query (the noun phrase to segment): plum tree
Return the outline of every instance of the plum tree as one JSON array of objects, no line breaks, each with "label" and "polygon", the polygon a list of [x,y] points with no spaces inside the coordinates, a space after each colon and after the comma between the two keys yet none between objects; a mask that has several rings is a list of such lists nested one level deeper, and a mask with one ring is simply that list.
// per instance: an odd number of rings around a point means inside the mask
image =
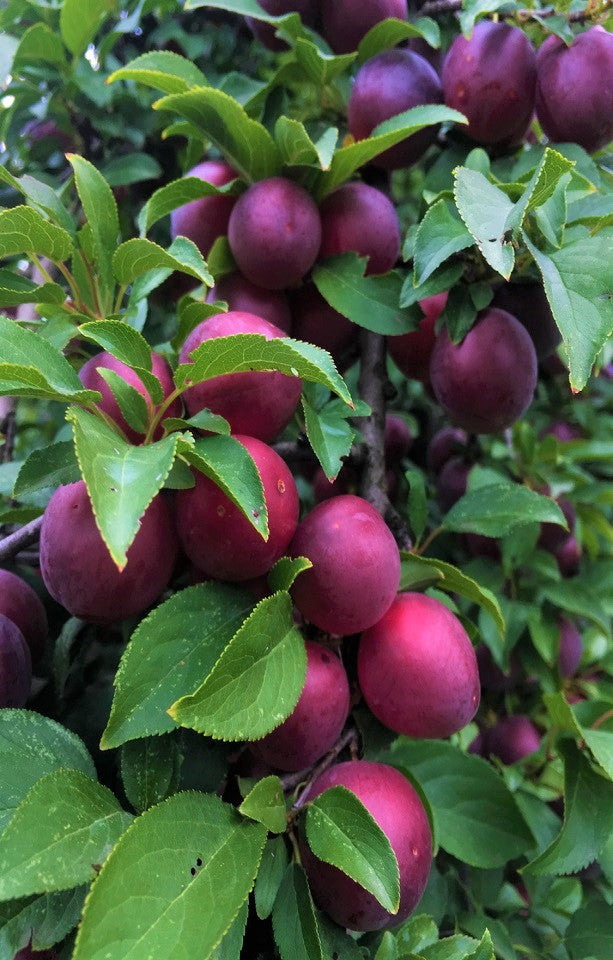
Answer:
[{"label": "plum tree", "polygon": [[21,708],[26,705],[30,692],[32,673],[31,657],[28,645],[21,631],[15,623],[4,615],[0,613],[0,708],[11,707]]},{"label": "plum tree", "polygon": [[388,18],[407,20],[407,0],[371,0],[367,3],[351,0],[322,0],[323,33],[334,52],[341,54],[356,50],[361,40],[371,28],[381,21]]},{"label": "plum tree", "polygon": [[[424,58],[409,50],[395,49],[377,55],[366,62],[357,73],[348,105],[348,120],[350,133],[357,141],[367,138],[375,127],[391,117],[419,105],[442,102],[442,89],[440,80],[435,70]],[[379,166],[392,170],[411,165],[416,162],[435,139],[437,134],[437,127],[428,127],[416,133],[379,155],[374,162]]]},{"label": "plum tree", "polygon": [[515,763],[539,749],[541,741],[540,735],[529,717],[522,715],[514,715],[500,718],[495,725],[486,731],[485,740],[485,749],[488,754],[498,757],[506,766]]},{"label": "plum tree", "polygon": [[613,36],[601,26],[596,26],[575,37],[570,47],[552,33],[538,50],[537,61],[536,113],[544,131],[551,141],[560,142],[572,141],[591,153],[603,147],[613,139],[613,111],[611,107],[613,96]]},{"label": "plum tree", "polygon": [[[300,398],[302,387],[301,379],[275,371],[248,371],[218,376],[197,384],[185,392],[185,404],[191,416],[205,408],[228,419],[233,432],[269,441],[283,429],[293,416]],[[263,335],[267,340],[285,336],[283,331],[254,314],[232,311],[227,313],[217,314],[199,324],[188,336],[180,352],[180,363],[189,363],[191,353],[202,343],[208,340],[243,333]]]},{"label": "plum tree", "polygon": [[[218,194],[200,198],[171,211],[171,235],[173,239],[178,236],[184,236],[193,241],[200,250],[204,257],[207,257],[213,244],[218,237],[227,234],[229,218],[236,201],[236,197]],[[238,177],[236,171],[224,161],[207,160],[190,169],[185,176],[196,177],[217,187],[222,187]]]},{"label": "plum tree", "polygon": [[389,352],[400,371],[408,377],[428,384],[431,355],[436,341],[435,325],[447,302],[447,293],[442,293],[420,301],[420,306],[424,314],[418,329],[402,335],[389,337],[388,342]]},{"label": "plum tree", "polygon": [[428,879],[432,857],[431,849],[432,839],[427,814],[415,789],[399,771],[385,764],[365,761],[348,761],[332,767],[313,782],[307,800],[312,800],[334,786],[344,786],[356,795],[388,838],[398,862],[400,885],[400,905],[397,914],[388,913],[372,895],[341,871],[316,857],[301,837],[301,856],[316,902],[337,923],[352,930],[371,931],[400,923],[411,913],[421,898]]},{"label": "plum tree", "polygon": [[465,431],[458,427],[445,426],[435,433],[429,442],[426,454],[426,462],[429,470],[437,473],[451,457],[464,451],[468,442],[468,437]]},{"label": "plum tree", "polygon": [[98,529],[85,483],[81,481],[59,487],[52,496],[45,511],[40,538],[40,563],[42,576],[49,593],[74,616],[94,622],[111,623],[142,612],[157,599],[170,580],[178,554],[178,542],[171,515],[163,495],[154,498],[141,518],[138,532],[127,553],[127,564],[120,573],[111,557]]},{"label": "plum tree", "polygon": [[559,637],[558,660],[559,668],[561,676],[567,678],[574,676],[580,663],[583,652],[583,642],[581,634],[574,623],[565,617],[559,617],[558,621]]},{"label": "plum tree", "polygon": [[376,624],[361,635],[358,656],[358,676],[364,699],[375,716],[391,730],[413,737],[444,738],[461,729],[474,717],[480,702],[479,676],[475,652],[466,632],[457,617],[440,601],[419,593],[407,592],[398,595],[388,610]]},{"label": "plum tree", "polygon": [[240,197],[231,213],[228,229],[228,238],[233,255],[241,272],[256,285],[273,290],[279,290],[297,285],[314,264],[321,244],[321,220],[315,202],[303,187],[283,177],[272,177],[255,183]]},{"label": "plum tree", "polygon": [[346,183],[326,197],[320,207],[322,231],[322,240],[319,257],[323,259],[352,250],[367,258],[366,275],[374,275],[386,273],[394,267],[400,252],[400,225],[394,205],[380,190],[361,182]]},{"label": "plum tree", "polygon": [[[150,416],[158,409],[153,404],[148,391],[136,371],[107,352],[103,351],[88,359],[79,372],[79,378],[85,388],[99,391],[102,395],[102,400],[96,405],[117,424],[131,443],[138,444],[143,442],[144,434],[137,432],[126,421],[109,385],[102,375],[98,372],[99,368],[112,371],[145,398]],[[171,368],[166,360],[159,354],[152,352],[152,372],[160,382],[164,397],[167,398],[174,389],[174,385]],[[181,399],[176,399],[167,410],[167,417],[179,417],[182,411]],[[160,439],[163,433],[161,424],[156,430],[154,439]]]},{"label": "plum tree", "polygon": [[475,141],[484,144],[512,145],[520,142],[529,126],[534,109],[536,78],[536,53],[525,33],[518,28],[503,22],[481,20],[474,26],[470,39],[462,35],[456,36],[445,59],[442,76],[445,103],[463,113],[469,121],[466,132]]},{"label": "plum tree", "polygon": [[286,464],[275,451],[260,440],[238,434],[236,438],[252,456],[262,480],[265,501],[268,512],[269,537],[265,541],[240,510],[214,482],[199,472],[195,473],[196,487],[177,491],[175,498],[177,529],[180,540],[187,556],[205,575],[223,580],[238,581],[251,579],[267,572],[284,553],[296,530],[299,512],[298,492],[292,475]]},{"label": "plum tree", "polygon": [[35,591],[24,579],[6,570],[0,570],[0,613],[14,622],[23,635],[28,645],[33,662],[37,662],[44,653],[48,632],[48,624],[46,611],[44,605]]},{"label": "plum tree", "polygon": [[291,295],[291,307],[293,318],[293,334],[295,338],[306,341],[327,350],[341,369],[344,365],[343,360],[349,349],[357,339],[358,329],[356,325],[329,305],[320,293],[314,283],[308,283]]},{"label": "plum tree", "polygon": [[270,767],[286,771],[299,771],[309,766],[325,754],[335,743],[342,730],[348,715],[350,703],[350,692],[348,679],[341,661],[337,655],[322,645],[311,641],[306,641],[307,665],[306,681],[297,704],[290,716],[277,728],[261,740],[253,744],[253,749]]},{"label": "plum tree", "polygon": [[226,301],[230,311],[253,314],[272,324],[288,335],[291,333],[292,317],[288,300],[283,292],[266,290],[252,283],[238,272],[234,272],[220,278],[209,292],[207,296],[207,302]]},{"label": "plum tree", "polygon": [[345,494],[325,501],[317,505],[300,523],[290,546],[290,553],[292,557],[306,556],[314,565],[298,577],[290,591],[296,605],[305,618],[323,630],[336,635],[348,635],[365,629],[378,621],[392,603],[399,585],[400,565],[398,548],[390,531],[379,513],[363,498]]},{"label": "plum tree", "polygon": [[487,308],[478,315],[475,324],[460,344],[454,344],[446,329],[440,332],[433,351],[430,368],[430,378],[437,400],[456,424],[471,432],[482,433],[496,433],[512,425],[525,411],[531,403],[537,380],[537,360],[533,343],[524,327],[510,314],[495,308]]},{"label": "plum tree", "polygon": [[[299,13],[304,24],[311,27],[315,27],[318,19],[320,0],[259,0],[259,5],[268,13],[274,16],[279,16],[291,12]],[[287,44],[276,35],[274,26],[258,20],[252,17],[246,17],[246,22],[256,38],[271,51],[279,51],[287,48]]]},{"label": "plum tree", "polygon": [[555,322],[542,283],[507,283],[501,285],[496,291],[491,305],[514,315],[527,330],[533,342],[538,360],[545,359],[553,354],[561,341],[561,335]]}]

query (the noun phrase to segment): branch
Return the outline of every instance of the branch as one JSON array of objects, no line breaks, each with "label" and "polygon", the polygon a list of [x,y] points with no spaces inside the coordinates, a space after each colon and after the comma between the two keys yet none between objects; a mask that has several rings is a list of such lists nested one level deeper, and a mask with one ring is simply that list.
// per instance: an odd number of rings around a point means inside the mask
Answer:
[{"label": "branch", "polygon": [[328,754],[316,764],[299,772],[287,775],[281,778],[284,792],[289,792],[301,784],[305,784],[293,805],[292,810],[298,810],[303,806],[314,781],[330,767],[331,767],[345,748],[351,745],[357,745],[358,735],[355,728],[349,728],[341,735]]},{"label": "branch", "polygon": [[21,549],[30,545],[38,540],[43,520],[43,516],[39,516],[13,533],[0,540],[0,563],[12,557],[20,551]]},{"label": "branch", "polygon": [[[579,23],[589,20],[596,20],[605,15],[613,5],[612,0],[594,0],[585,10],[570,13],[564,18],[570,23]],[[541,10],[537,9],[524,9],[508,13],[496,12],[497,17],[501,19],[510,19],[522,22],[533,19],[539,20],[562,15],[555,7],[548,7]],[[461,11],[463,7],[463,0],[428,0],[419,10],[420,15],[429,16],[438,14],[453,13]]]}]

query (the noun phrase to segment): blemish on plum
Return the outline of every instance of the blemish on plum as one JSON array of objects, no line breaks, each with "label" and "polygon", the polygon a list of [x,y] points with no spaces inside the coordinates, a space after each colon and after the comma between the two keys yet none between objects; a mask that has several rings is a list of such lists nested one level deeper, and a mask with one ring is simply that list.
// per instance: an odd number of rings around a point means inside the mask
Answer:
[{"label": "blemish on plum", "polygon": [[284,484],[283,480],[279,480],[277,484],[277,488],[279,493],[284,494],[286,489],[285,482]]}]

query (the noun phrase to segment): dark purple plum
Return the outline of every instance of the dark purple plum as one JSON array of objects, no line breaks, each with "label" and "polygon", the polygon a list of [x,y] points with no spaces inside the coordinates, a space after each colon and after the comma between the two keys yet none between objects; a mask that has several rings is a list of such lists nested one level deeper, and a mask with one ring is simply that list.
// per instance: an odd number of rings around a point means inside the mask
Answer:
[{"label": "dark purple plum", "polygon": [[583,643],[581,634],[574,623],[564,617],[558,618],[559,638],[558,664],[562,677],[569,678],[575,675],[580,663],[583,652]]},{"label": "dark purple plum", "polygon": [[366,275],[385,274],[393,268],[400,254],[400,226],[395,207],[384,193],[362,182],[343,184],[321,203],[322,242],[318,258],[323,259],[352,250],[367,259]]},{"label": "dark purple plum", "polygon": [[57,955],[53,950],[34,951],[30,945],[20,950],[17,954],[15,954],[14,960],[57,960]]},{"label": "dark purple plum", "polygon": [[574,425],[570,424],[563,420],[555,420],[538,435],[542,439],[546,436],[550,435],[554,437],[560,442],[564,443],[583,438],[583,433],[580,428]]},{"label": "dark purple plum", "polygon": [[469,638],[458,618],[440,601],[422,594],[409,592],[399,594],[381,620],[361,635],[358,657],[358,675],[361,689],[367,705],[380,722],[395,732],[418,738],[445,738],[463,728],[474,716],[480,703],[480,685],[476,656]]},{"label": "dark purple plum", "polygon": [[[375,127],[394,116],[416,106],[442,102],[442,89],[440,80],[435,70],[424,58],[408,50],[397,49],[386,51],[373,57],[362,66],[356,75],[348,107],[348,119],[350,132],[357,141],[368,138]],[[434,141],[437,134],[437,127],[427,127],[376,157],[373,163],[388,170],[394,170],[414,164]]]},{"label": "dark purple plum", "polygon": [[558,524],[550,523],[542,523],[538,544],[542,548],[551,552],[554,552],[565,543],[569,536],[569,530],[571,535],[575,531],[576,515],[574,507],[566,497],[560,496],[556,501],[562,512],[566,520],[568,527],[568,531]]},{"label": "dark purple plum", "polygon": [[445,463],[437,479],[437,493],[439,502],[443,510],[448,510],[467,492],[468,478],[472,465],[459,457],[453,457]]},{"label": "dark purple plum", "polygon": [[513,689],[516,685],[521,675],[521,666],[515,655],[511,654],[508,673],[503,672],[494,660],[491,652],[485,644],[480,644],[476,649],[476,654],[481,686],[485,689],[494,692],[501,692]]},{"label": "dark purple plum", "polygon": [[330,482],[321,468],[317,469],[312,479],[314,499],[316,504],[337,496],[353,493],[357,490],[358,480],[353,469],[349,466],[345,464],[334,481]]},{"label": "dark purple plum", "polygon": [[291,296],[291,305],[293,320],[293,334],[294,338],[308,342],[327,350],[332,356],[340,370],[343,366],[344,357],[357,338],[359,328],[350,320],[338,312],[327,303],[313,283],[309,283]]},{"label": "dark purple plum", "polygon": [[424,314],[418,329],[402,335],[389,337],[387,341],[389,353],[399,369],[406,377],[428,383],[430,375],[430,361],[436,340],[435,325],[447,302],[448,293],[442,293],[420,301],[420,306]]},{"label": "dark purple plum", "polygon": [[[300,14],[302,21],[306,26],[315,27],[318,17],[320,4],[319,0],[258,0],[260,6],[268,13],[274,16],[279,16],[292,12],[296,12]],[[275,34],[275,26],[248,16],[246,21],[256,38],[271,51],[279,51],[287,49],[287,44]]]},{"label": "dark purple plum", "polygon": [[228,237],[231,249],[240,271],[256,285],[273,290],[279,290],[296,286],[313,266],[321,245],[321,220],[315,202],[303,187],[282,177],[274,177],[254,183],[237,201],[229,220]]},{"label": "dark purple plum", "polygon": [[44,652],[48,633],[48,623],[45,608],[34,589],[22,578],[6,570],[0,570],[0,613],[14,622],[23,635],[28,645],[33,662],[39,661]]},{"label": "dark purple plum", "polygon": [[552,355],[561,342],[561,335],[554,319],[542,285],[537,283],[507,283],[498,287],[491,305],[514,315],[527,330],[534,344],[538,361],[542,360]]},{"label": "dark purple plum", "polygon": [[537,59],[536,111],[543,130],[549,139],[555,142],[575,142],[591,153],[606,146],[613,138],[613,35],[600,26],[596,26],[576,36],[570,47],[552,33],[539,49]]},{"label": "dark purple plum", "polygon": [[447,461],[465,450],[468,442],[468,437],[465,431],[457,427],[445,426],[435,433],[428,444],[426,459],[428,469],[437,474]]},{"label": "dark purple plum", "polygon": [[335,635],[349,635],[363,630],[377,622],[390,606],[398,589],[400,574],[400,562],[398,548],[390,531],[379,513],[365,500],[356,496],[344,495],[329,499],[317,505],[300,523],[288,551],[292,557],[306,556],[314,565],[298,577],[291,590],[294,602],[305,618],[323,630]]},{"label": "dark purple plum", "polygon": [[360,42],[369,30],[383,20],[390,18],[406,20],[408,15],[407,0],[370,0],[366,3],[361,0],[322,0],[323,35],[335,53],[349,53],[357,49]]},{"label": "dark purple plum", "polygon": [[29,696],[32,676],[31,656],[28,645],[21,631],[12,620],[0,613],[0,708],[12,707],[17,708],[24,707]]},{"label": "dark purple plum", "polygon": [[488,754],[498,757],[505,765],[513,764],[535,752],[540,747],[541,741],[540,735],[531,720],[526,715],[515,715],[502,718],[486,732],[486,745]]},{"label": "dark purple plum", "polygon": [[[236,197],[224,195],[213,195],[192,201],[176,209],[171,212],[171,235],[173,239],[177,236],[184,236],[193,241],[206,258],[216,239],[227,233],[230,215],[236,202]],[[202,162],[190,170],[185,176],[196,177],[217,187],[221,187],[237,178],[237,173],[226,162],[213,160]]]},{"label": "dark purple plum", "polygon": [[407,45],[410,50],[426,59],[434,69],[439,76],[442,70],[444,59],[443,51],[439,48],[437,49],[433,47],[422,37],[414,37],[409,40]]},{"label": "dark purple plum", "polygon": [[497,539],[474,533],[465,533],[462,538],[464,545],[471,556],[484,558],[493,560],[499,563],[501,562],[502,556],[500,545]]},{"label": "dark purple plum", "polygon": [[178,555],[178,542],[171,515],[163,495],[155,496],[140,520],[140,527],[127,554],[127,563],[121,573],[112,559],[97,527],[85,483],[79,482],[57,488],[45,510],[40,539],[40,563],[43,580],[51,596],[75,617],[99,623],[111,623],[142,612],[156,600],[169,583]]},{"label": "dark purple plum", "polygon": [[516,318],[504,311],[494,308],[487,308],[478,315],[476,323],[460,344],[453,344],[446,330],[442,330],[436,341],[431,360],[430,378],[437,400],[456,424],[469,432],[482,433],[496,433],[509,427],[526,411],[532,400],[537,381],[537,361],[534,346],[528,333]]},{"label": "dark purple plum", "polygon": [[574,576],[578,573],[583,550],[576,536],[572,535],[567,537],[563,543],[555,549],[554,553],[560,572],[563,577],[570,577]]},{"label": "dark purple plum", "polygon": [[235,272],[220,278],[209,292],[206,302],[227,301],[230,311],[254,314],[272,324],[289,336],[291,332],[292,318],[287,298],[283,292],[267,290],[257,286],[239,273]]},{"label": "dark purple plum", "polygon": [[404,418],[396,414],[387,414],[385,419],[384,442],[385,461],[388,466],[398,466],[408,454],[411,448],[413,441],[413,437],[409,426]]},{"label": "dark purple plum", "polygon": [[466,132],[473,140],[483,144],[512,145],[520,142],[528,129],[534,110],[536,79],[536,53],[525,32],[504,22],[482,20],[474,26],[470,39],[462,35],[456,37],[445,59],[442,75],[445,104],[465,114],[469,122]]}]

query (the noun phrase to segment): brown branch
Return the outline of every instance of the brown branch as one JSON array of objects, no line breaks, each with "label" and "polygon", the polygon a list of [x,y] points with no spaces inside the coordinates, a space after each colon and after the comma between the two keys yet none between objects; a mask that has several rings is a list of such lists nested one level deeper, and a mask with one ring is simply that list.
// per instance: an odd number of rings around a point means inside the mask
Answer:
[{"label": "brown branch", "polygon": [[12,557],[16,554],[23,548],[29,546],[38,540],[43,520],[42,515],[0,540],[0,563]]},{"label": "brown branch", "polygon": [[[570,23],[579,23],[589,20],[597,20],[606,14],[611,8],[613,4],[612,0],[596,0],[590,3],[584,11],[579,11],[568,14],[565,18]],[[524,9],[508,13],[500,12],[496,14],[500,19],[510,19],[522,22],[533,19],[542,19],[562,15],[555,7],[548,7],[541,10],[537,9]],[[462,10],[462,0],[429,0],[418,10],[421,16],[432,16],[437,14],[454,13]]]},{"label": "brown branch", "polygon": [[340,737],[326,756],[314,765],[296,773],[288,774],[281,778],[284,792],[290,792],[300,785],[305,784],[292,807],[293,810],[299,810],[305,803],[313,782],[330,767],[332,766],[344,749],[353,744],[357,744],[358,736],[356,728],[348,728]]}]

